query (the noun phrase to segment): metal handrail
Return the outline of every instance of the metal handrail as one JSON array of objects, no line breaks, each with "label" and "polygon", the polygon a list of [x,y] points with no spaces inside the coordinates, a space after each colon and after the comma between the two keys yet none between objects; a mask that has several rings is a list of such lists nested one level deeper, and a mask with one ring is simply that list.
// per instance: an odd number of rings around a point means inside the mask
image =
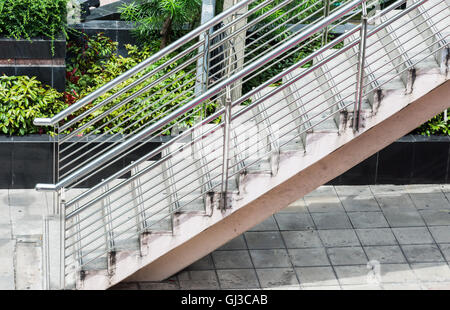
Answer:
[{"label": "metal handrail", "polygon": [[[324,19],[312,25],[300,33],[270,52],[231,76],[195,98],[190,102],[184,105],[156,122],[124,142],[93,160],[78,170],[67,176],[56,184],[36,184],[36,190],[41,191],[56,191],[68,185],[103,165],[110,159],[122,153],[151,135],[190,110],[198,106],[218,93],[222,90],[275,59],[286,51],[309,38],[313,35],[323,30],[328,26],[367,0],[355,0],[346,4]],[[158,59],[162,56],[166,54],[168,50],[176,49],[185,42],[185,37],[193,38],[202,32],[198,29],[194,31],[196,35],[186,36],[176,42],[139,65],[139,70],[136,67],[119,77],[114,85],[120,84],[127,76],[128,72],[136,72]],[[62,114],[66,116],[70,115],[74,110],[69,108],[63,111],[58,117],[59,121]],[[239,3],[239,7],[232,10],[234,12],[250,1],[246,0]],[[106,85],[90,95],[99,94],[107,91],[103,89]],[[217,18],[213,20],[218,24],[219,20]],[[208,25],[214,24],[212,20]],[[208,29],[203,26],[202,30]],[[79,101],[84,103],[86,100]],[[92,98],[86,101],[90,102]],[[52,117],[52,124],[56,124],[54,123]],[[219,16],[223,19],[224,16]]]},{"label": "metal handrail", "polygon": [[50,118],[36,118],[33,123],[37,126],[53,126],[67,117],[90,103],[139,72],[151,65],[162,58],[175,51],[179,48],[205,31],[216,25],[229,16],[243,8],[255,0],[243,0],[231,7],[204,24],[203,24],[176,41],[156,53],[147,59],[119,76],[96,90],[59,113]]}]

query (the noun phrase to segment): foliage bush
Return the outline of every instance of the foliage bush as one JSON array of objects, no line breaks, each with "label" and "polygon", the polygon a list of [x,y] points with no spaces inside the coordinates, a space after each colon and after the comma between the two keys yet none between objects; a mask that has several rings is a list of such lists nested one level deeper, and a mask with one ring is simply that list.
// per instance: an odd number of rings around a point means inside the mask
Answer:
[{"label": "foliage bush", "polygon": [[[159,50],[159,43],[154,41],[141,47],[127,45],[128,57],[117,56],[117,42],[113,42],[102,34],[90,38],[85,35],[76,42],[69,42],[68,51],[72,58],[68,60],[67,73],[67,86],[64,95],[68,105],[74,103],[138,64]],[[193,88],[195,81],[195,76],[190,66],[170,76],[150,89],[114,111],[101,121],[90,127],[85,132],[129,133],[137,129],[144,124],[157,120],[172,108],[189,100],[193,93]],[[86,117],[80,125],[84,124],[117,104],[137,91],[142,89],[172,70],[178,64],[172,64],[166,69],[152,76],[139,85],[119,96],[108,104]],[[104,100],[141,77],[169,59],[174,55],[169,55],[124,82],[118,87],[98,98],[93,105]],[[182,122],[181,126],[191,126],[198,115],[192,115]],[[213,113],[216,107],[213,102],[207,105],[207,113]],[[84,109],[80,110],[77,114],[82,113],[93,106],[89,105]],[[157,105],[149,106],[160,99],[162,99]],[[141,119],[138,123],[133,123],[136,119]]]},{"label": "foliage bush", "polygon": [[18,39],[30,39],[31,37],[44,36],[54,40],[60,33],[67,35],[67,0],[0,0],[0,36]]},{"label": "foliage bush", "polygon": [[161,48],[165,47],[171,42],[176,31],[180,31],[186,23],[190,24],[190,28],[199,23],[201,12],[201,0],[137,0],[137,2],[133,2],[129,4],[124,4],[120,9],[122,19],[134,22],[136,25],[136,29],[134,33],[141,42],[148,42],[157,39],[161,40]]},{"label": "foliage bush", "polygon": [[[414,134],[418,134],[426,136],[437,135],[450,135],[450,119],[445,120],[444,113],[441,113],[422,125],[412,132]],[[446,111],[450,116],[450,109]]]},{"label": "foliage bush", "polygon": [[47,86],[43,86],[35,77],[21,76],[2,76],[0,79],[0,132],[9,135],[20,135],[49,132],[52,128],[39,128],[33,125],[33,120],[38,117],[51,117],[62,110],[66,107],[62,99],[62,94]]}]

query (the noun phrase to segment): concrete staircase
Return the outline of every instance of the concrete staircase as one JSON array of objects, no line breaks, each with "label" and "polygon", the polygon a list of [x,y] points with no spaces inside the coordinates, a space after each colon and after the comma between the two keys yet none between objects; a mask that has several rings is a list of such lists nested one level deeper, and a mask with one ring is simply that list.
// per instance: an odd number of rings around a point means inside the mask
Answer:
[{"label": "concrete staircase", "polygon": [[[158,281],[169,277],[320,186],[331,180],[409,132],[435,115],[450,107],[450,90],[448,56],[448,26],[449,1],[429,1],[368,38],[365,70],[364,89],[368,94],[361,107],[361,125],[358,131],[354,131],[353,125],[358,59],[358,44],[342,53],[332,48],[314,59],[313,64],[318,69],[299,68],[285,75],[281,85],[264,88],[252,97],[252,103],[262,100],[260,104],[250,109],[244,105],[233,108],[233,119],[230,134],[230,166],[226,208],[221,208],[221,182],[223,155],[223,130],[220,124],[206,124],[185,139],[172,144],[162,152],[163,161],[147,161],[131,172],[132,180],[113,193],[92,197],[93,201],[79,212],[76,205],[66,212],[64,263],[55,248],[48,248],[50,261],[46,271],[50,288],[58,288],[57,270],[64,266],[66,289],[106,289],[126,279],[132,281]],[[47,217],[49,245],[60,243],[57,226],[61,224],[59,217]],[[63,200],[70,201],[83,193],[84,189],[70,189]],[[375,23],[374,27],[398,13],[394,9]],[[120,183],[111,182],[101,190],[106,193]],[[344,43],[347,47],[360,33],[348,37]]]}]

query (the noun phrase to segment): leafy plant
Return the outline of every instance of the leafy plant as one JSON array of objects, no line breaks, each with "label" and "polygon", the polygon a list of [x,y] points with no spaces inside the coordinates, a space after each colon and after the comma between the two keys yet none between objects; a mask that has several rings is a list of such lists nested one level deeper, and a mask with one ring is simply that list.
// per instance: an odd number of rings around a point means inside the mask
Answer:
[{"label": "leafy plant", "polygon": [[31,39],[31,37],[44,36],[53,40],[61,33],[67,36],[67,0],[0,0],[0,36],[3,36],[16,39]]},{"label": "leafy plant", "polygon": [[[422,125],[414,131],[413,132],[414,134],[418,134],[426,136],[437,135],[449,135],[450,133],[450,121],[449,119],[445,120],[444,113],[443,113],[434,117],[430,120]],[[450,109],[446,111],[449,113]]]},{"label": "leafy plant", "polygon": [[161,48],[167,46],[171,41],[175,30],[181,30],[186,23],[194,24],[198,22],[201,11],[201,0],[138,0],[129,4],[124,4],[119,10],[123,19],[134,22],[136,26],[135,34],[141,41],[146,42],[159,38],[161,42]]},{"label": "leafy plant", "polygon": [[2,76],[0,79],[0,132],[9,135],[20,135],[49,132],[51,128],[40,128],[33,125],[33,120],[38,117],[51,117],[65,108],[66,106],[61,99],[62,95],[54,89],[47,86],[43,86],[35,77],[21,76]]}]

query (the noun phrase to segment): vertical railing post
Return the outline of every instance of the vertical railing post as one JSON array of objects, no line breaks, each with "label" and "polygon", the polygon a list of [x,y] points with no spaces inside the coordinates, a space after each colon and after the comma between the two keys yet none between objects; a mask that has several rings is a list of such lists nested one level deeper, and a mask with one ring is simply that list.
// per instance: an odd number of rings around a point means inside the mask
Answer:
[{"label": "vertical railing post", "polygon": [[65,216],[66,205],[65,200],[64,189],[62,189],[58,192],[59,212],[59,227],[60,231],[59,238],[60,238],[59,243],[60,264],[59,277],[59,286],[60,290],[65,289],[65,236],[66,225]]},{"label": "vertical railing post", "polygon": [[[330,0],[323,0],[324,4],[324,18],[326,18],[329,16],[330,12]],[[329,27],[328,26],[323,30],[322,39],[322,46],[325,46],[328,42],[328,31]]]},{"label": "vertical railing post", "polygon": [[365,67],[366,56],[365,55],[366,51],[367,39],[367,6],[365,0],[362,4],[362,9],[360,38],[359,53],[358,59],[357,78],[356,92],[355,99],[355,103],[353,117],[353,130],[358,131],[360,127],[361,123],[361,109],[364,89]]},{"label": "vertical railing post", "polygon": [[231,124],[232,104],[231,91],[231,87],[227,85],[226,90],[225,108],[224,121],[224,134],[223,151],[223,155],[221,187],[221,194],[220,209],[224,211],[227,207],[228,180],[229,172],[229,160],[230,144]]}]

